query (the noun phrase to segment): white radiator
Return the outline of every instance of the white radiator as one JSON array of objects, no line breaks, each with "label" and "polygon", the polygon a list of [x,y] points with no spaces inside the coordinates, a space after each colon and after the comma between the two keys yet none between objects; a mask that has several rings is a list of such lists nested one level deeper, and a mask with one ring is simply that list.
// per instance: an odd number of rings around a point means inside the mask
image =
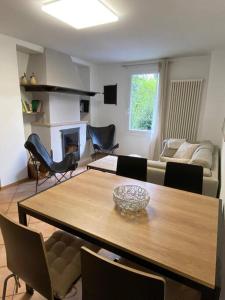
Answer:
[{"label": "white radiator", "polygon": [[199,115],[201,98],[203,82],[203,79],[196,80],[171,80],[170,85],[170,95],[168,116],[166,130],[166,138],[185,138],[191,141],[195,141],[196,139],[198,127]]}]

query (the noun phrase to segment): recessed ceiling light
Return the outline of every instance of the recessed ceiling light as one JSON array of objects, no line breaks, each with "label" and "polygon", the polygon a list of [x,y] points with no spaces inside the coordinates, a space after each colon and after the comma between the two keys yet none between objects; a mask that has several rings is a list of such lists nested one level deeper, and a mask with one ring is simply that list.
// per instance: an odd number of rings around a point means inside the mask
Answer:
[{"label": "recessed ceiling light", "polygon": [[94,26],[109,23],[118,21],[118,17],[114,14],[112,10],[108,8],[105,4],[98,0],[57,0],[53,1],[48,1],[42,4],[42,9],[43,11],[78,29],[80,29]]}]

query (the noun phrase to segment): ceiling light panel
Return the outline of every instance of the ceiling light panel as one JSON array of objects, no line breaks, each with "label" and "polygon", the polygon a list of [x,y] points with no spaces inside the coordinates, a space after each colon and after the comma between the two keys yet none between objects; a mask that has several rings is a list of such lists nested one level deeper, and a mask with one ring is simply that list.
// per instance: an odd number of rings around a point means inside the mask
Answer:
[{"label": "ceiling light panel", "polygon": [[42,5],[42,10],[52,16],[76,28],[77,29],[81,29],[118,21],[118,17],[114,13],[113,11],[100,1],[96,0],[58,0],[54,1],[50,1]]}]

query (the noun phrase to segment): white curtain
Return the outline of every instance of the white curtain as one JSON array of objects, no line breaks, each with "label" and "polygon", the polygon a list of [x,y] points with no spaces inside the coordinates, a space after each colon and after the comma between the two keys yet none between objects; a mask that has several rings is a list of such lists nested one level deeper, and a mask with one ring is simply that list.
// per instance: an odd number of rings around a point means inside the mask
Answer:
[{"label": "white curtain", "polygon": [[163,134],[165,117],[165,108],[167,92],[168,80],[168,64],[169,64],[168,60],[162,60],[159,64],[159,79],[158,96],[156,100],[156,102],[154,106],[153,118],[152,127],[150,134],[150,145],[149,158],[151,159],[158,160],[160,155],[162,142],[163,138]]}]

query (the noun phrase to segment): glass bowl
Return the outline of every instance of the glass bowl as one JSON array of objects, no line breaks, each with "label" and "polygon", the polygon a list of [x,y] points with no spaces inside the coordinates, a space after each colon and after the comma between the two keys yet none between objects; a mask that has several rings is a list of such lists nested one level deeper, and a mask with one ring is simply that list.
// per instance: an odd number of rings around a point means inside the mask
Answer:
[{"label": "glass bowl", "polygon": [[127,213],[132,213],[136,214],[139,213],[144,210],[147,206],[150,200],[150,197],[146,189],[142,188],[141,186],[135,185],[122,185],[117,187],[116,187],[113,192],[113,199],[116,205],[122,213],[126,214]]}]

